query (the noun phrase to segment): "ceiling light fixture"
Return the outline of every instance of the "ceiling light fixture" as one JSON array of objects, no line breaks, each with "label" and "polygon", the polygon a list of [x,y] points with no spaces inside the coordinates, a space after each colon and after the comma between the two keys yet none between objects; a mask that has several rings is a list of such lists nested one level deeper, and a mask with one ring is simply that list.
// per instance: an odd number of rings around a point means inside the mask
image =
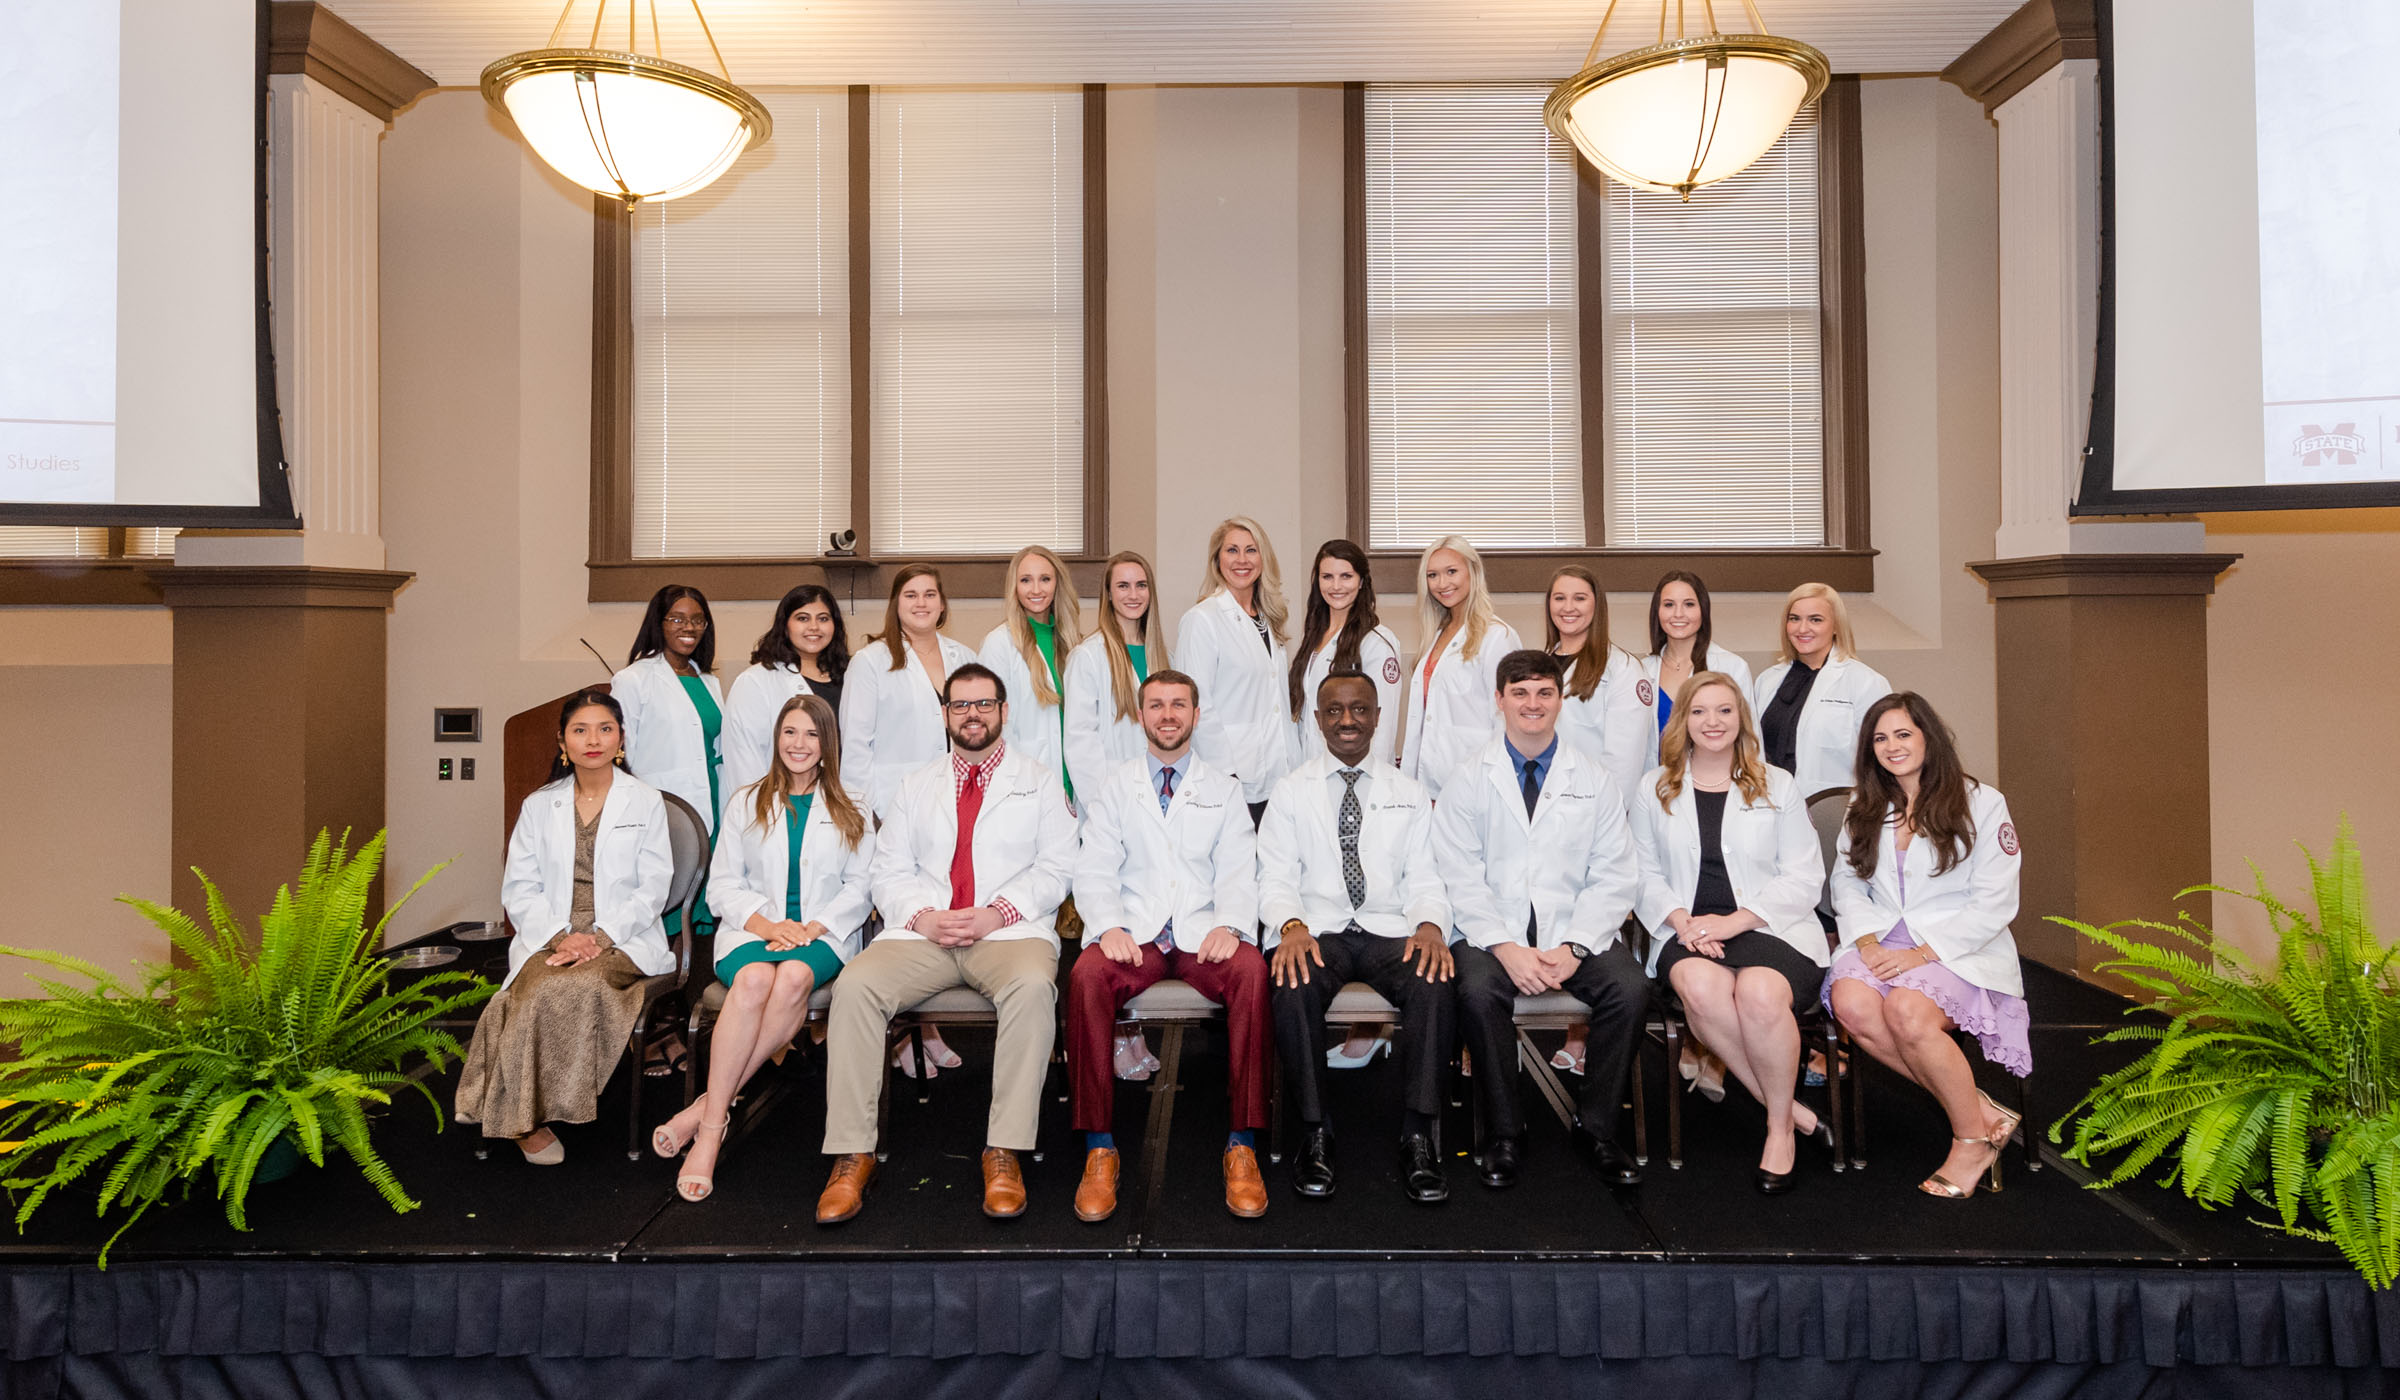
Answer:
[{"label": "ceiling light fixture", "polygon": [[[1595,62],[1618,0],[1610,0],[1581,71],[1557,86],[1544,105],[1544,123],[1597,167],[1622,184],[1688,198],[1692,190],[1737,174],[1768,152],[1803,106],[1821,95],[1830,78],[1830,66],[1821,51],[1801,42],[1768,34],[1751,0],[1740,0],[1755,33],[1718,33],[1712,0],[1699,0],[1709,26],[1704,34],[1687,36],[1682,25],[1686,0],[1661,0],[1657,43]],[[1667,11],[1675,12],[1676,37],[1667,38]]]},{"label": "ceiling light fixture", "polygon": [[[733,83],[697,0],[690,5],[717,72],[670,61],[664,52],[656,0],[647,0],[650,54],[640,52],[643,0],[624,0],[623,29],[609,22],[610,0],[598,0],[586,48],[558,47],[580,0],[569,0],[545,47],[504,57],[483,70],[480,88],[489,102],[507,112],[534,152],[571,181],[629,204],[678,198],[704,188],[725,172],[742,152],[768,139],[772,119],[758,99]],[[604,32],[611,41],[621,32],[627,41],[624,50],[599,48]]]}]

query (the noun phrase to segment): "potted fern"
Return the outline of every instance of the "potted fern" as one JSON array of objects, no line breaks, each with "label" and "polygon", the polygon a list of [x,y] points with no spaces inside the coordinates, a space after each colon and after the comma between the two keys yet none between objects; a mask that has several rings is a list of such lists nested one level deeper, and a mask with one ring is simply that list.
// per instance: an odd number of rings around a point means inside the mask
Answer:
[{"label": "potted fern", "polygon": [[[2326,862],[2309,852],[2314,912],[2303,911],[2274,897],[2261,876],[2255,893],[2203,885],[2199,890],[2254,900],[2268,912],[2277,938],[2272,965],[2258,964],[2185,915],[2179,925],[2135,920],[2102,928],[2055,918],[2118,954],[2101,966],[2153,994],[2168,1023],[2115,1030],[2102,1040],[2151,1043],[2137,1060],[2099,1081],[2049,1132],[2053,1143],[2074,1119],[2069,1158],[2081,1163],[2122,1152],[2097,1186],[2116,1186],[2165,1157],[2170,1184],[2212,1209],[2244,1197],[2274,1212],[2268,1227],[2335,1244],[2373,1287],[2389,1287],[2400,1274],[2400,987],[2392,949],[2380,946],[2370,927],[2359,853],[2345,818]],[[2168,936],[2187,947],[2135,941],[2132,928]]]},{"label": "potted fern", "polygon": [[444,972],[394,988],[379,952],[388,921],[439,870],[429,872],[370,929],[363,921],[386,841],[381,833],[356,853],[321,831],[296,884],[282,888],[252,939],[204,873],[207,925],[152,901],[125,898],[168,936],[184,965],[146,963],[130,985],[82,958],[5,946],[0,951],[82,979],[86,986],[37,977],[47,999],[0,1002],[0,1038],[16,1044],[20,1057],[0,1067],[0,1185],[17,1194],[19,1229],[56,1193],[79,1182],[97,1183],[96,1213],[125,1212],[99,1259],[162,1197],[209,1176],[231,1225],[247,1230],[245,1203],[265,1159],[292,1150],[321,1167],[330,1146],[339,1148],[398,1212],[416,1207],[370,1142],[370,1113],[404,1083],[424,1094],[441,1122],[439,1101],[402,1071],[413,1056],[441,1066],[462,1053],[456,1040],[432,1024],[486,999],[494,990],[482,977]]}]

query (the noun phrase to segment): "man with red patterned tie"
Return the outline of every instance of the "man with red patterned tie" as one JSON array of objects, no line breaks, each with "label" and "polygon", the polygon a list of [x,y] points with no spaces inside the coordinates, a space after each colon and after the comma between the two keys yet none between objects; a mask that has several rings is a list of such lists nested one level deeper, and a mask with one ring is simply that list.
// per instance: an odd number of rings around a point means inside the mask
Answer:
[{"label": "man with red patterned tie", "polygon": [[952,671],[941,692],[951,753],[905,777],[878,834],[870,884],[886,927],[847,967],[835,987],[827,1040],[828,1111],[824,1150],[837,1158],[816,1212],[819,1224],[837,1224],[857,1215],[874,1175],[879,1103],[891,1017],[946,989],[969,986],[993,1001],[998,1017],[993,1094],[982,1161],[985,1214],[1013,1218],[1025,1209],[1025,1189],[1016,1154],[1034,1147],[1041,1090],[1054,1039],[1057,910],[1068,892],[1076,846],[1075,821],[1055,770],[1009,752],[1001,740],[1007,699],[1000,677],[976,663]]}]

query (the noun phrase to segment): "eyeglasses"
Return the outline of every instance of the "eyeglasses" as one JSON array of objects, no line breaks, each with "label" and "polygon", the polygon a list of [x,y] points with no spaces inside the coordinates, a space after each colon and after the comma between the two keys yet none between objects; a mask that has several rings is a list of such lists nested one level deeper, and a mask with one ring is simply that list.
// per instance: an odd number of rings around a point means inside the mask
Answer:
[{"label": "eyeglasses", "polygon": [[952,701],[946,705],[950,713],[959,715],[974,714],[990,715],[997,712],[1001,702],[994,698]]},{"label": "eyeglasses", "polygon": [[670,629],[690,631],[705,631],[707,627],[707,620],[678,617],[670,615],[663,619],[663,625]]}]

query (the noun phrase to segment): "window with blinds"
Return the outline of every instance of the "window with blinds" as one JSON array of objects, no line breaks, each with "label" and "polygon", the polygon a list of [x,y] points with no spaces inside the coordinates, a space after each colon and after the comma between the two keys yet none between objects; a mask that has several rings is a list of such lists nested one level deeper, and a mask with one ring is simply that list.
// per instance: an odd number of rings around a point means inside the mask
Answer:
[{"label": "window with blinds", "polygon": [[137,527],[125,529],[121,554],[112,545],[111,530],[105,527],[35,526],[0,526],[0,559],[47,559],[172,558],[177,527]]},{"label": "window with blinds", "polygon": [[1456,532],[1487,546],[1572,547],[1586,543],[1579,413],[1574,161],[1540,120],[1548,86],[1369,86],[1365,90],[1366,315],[1369,548],[1416,548]]},{"label": "window with blinds", "polygon": [[1811,105],[1766,156],[1738,176],[1694,192],[1686,203],[1610,183],[1603,201],[1605,488],[1607,545],[1636,547],[1759,547],[1825,544],[1820,337],[1818,110]]},{"label": "window with blinds", "polygon": [[760,92],[774,120],[773,139],[743,155],[723,179],[684,199],[637,205],[632,216],[634,369],[632,557],[650,558],[815,556],[825,549],[827,535],[851,524],[847,92],[835,90]]},{"label": "window with blinds", "polygon": [[886,559],[928,554],[1004,554],[1036,542],[1070,553],[1084,549],[1083,97],[1079,88],[938,89],[878,89],[872,97],[872,550]]}]

